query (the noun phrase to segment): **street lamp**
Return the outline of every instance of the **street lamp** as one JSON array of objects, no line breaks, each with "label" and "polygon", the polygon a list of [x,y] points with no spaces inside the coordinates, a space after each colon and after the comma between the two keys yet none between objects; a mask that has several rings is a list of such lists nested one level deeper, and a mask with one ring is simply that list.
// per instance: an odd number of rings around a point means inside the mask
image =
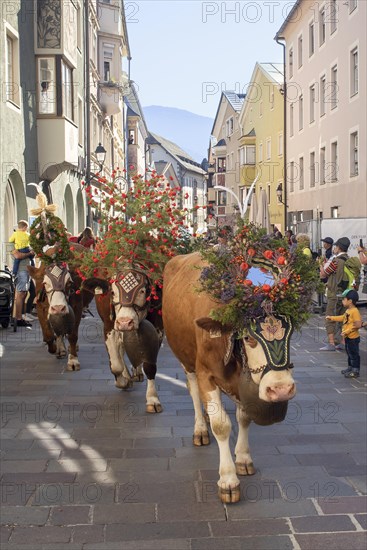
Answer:
[{"label": "street lamp", "polygon": [[100,142],[95,151],[96,158],[100,168],[100,170],[101,172],[105,161],[106,155],[106,151],[102,144]]},{"label": "street lamp", "polygon": [[283,201],[283,190],[282,185],[280,182],[276,189],[276,194],[279,202],[285,206],[287,207],[286,203],[284,202]]}]

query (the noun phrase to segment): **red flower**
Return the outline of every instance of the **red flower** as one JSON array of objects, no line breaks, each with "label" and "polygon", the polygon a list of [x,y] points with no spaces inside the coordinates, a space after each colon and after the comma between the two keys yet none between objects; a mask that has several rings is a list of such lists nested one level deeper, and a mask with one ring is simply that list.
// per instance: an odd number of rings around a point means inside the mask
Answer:
[{"label": "red flower", "polygon": [[243,284],[247,286],[252,286],[252,284],[253,284],[251,280],[247,279],[243,281]]},{"label": "red flower", "polygon": [[263,254],[263,255],[266,259],[270,259],[269,260],[273,258],[273,251],[269,250],[266,250]]},{"label": "red flower", "polygon": [[282,278],[281,280],[280,278],[280,282],[285,285],[288,284],[288,280],[286,278]]},{"label": "red flower", "polygon": [[267,284],[263,284],[265,285],[262,285],[262,290],[265,292],[270,292],[271,288],[271,286]]},{"label": "red flower", "polygon": [[278,265],[283,265],[285,264],[285,260],[284,256],[280,256],[277,261]]},{"label": "red flower", "polygon": [[255,249],[251,248],[250,247],[247,251],[247,254],[251,257],[252,257],[256,255],[256,253]]},{"label": "red flower", "polygon": [[247,271],[249,267],[249,266],[246,262],[242,262],[240,265],[240,269],[244,271]]}]

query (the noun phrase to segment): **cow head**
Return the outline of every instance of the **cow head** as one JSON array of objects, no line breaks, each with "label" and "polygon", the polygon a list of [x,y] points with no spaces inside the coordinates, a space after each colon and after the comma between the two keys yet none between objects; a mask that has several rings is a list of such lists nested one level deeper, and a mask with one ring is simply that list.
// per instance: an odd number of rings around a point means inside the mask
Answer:
[{"label": "cow head", "polygon": [[29,267],[29,272],[36,283],[36,290],[40,296],[43,292],[47,295],[49,307],[48,312],[49,315],[65,315],[69,313],[69,308],[68,301],[70,293],[72,289],[73,283],[69,270],[65,267],[58,266],[57,264],[52,264],[46,267],[44,265],[39,268]]},{"label": "cow head", "polygon": [[[269,403],[287,401],[293,398],[296,393],[295,384],[290,370],[293,366],[289,360],[290,337],[293,329],[289,318],[282,316],[273,317],[269,315],[265,319],[257,321],[250,329],[248,335],[239,341],[240,351],[237,355],[241,361],[244,371],[248,372],[253,382],[259,386],[259,398]],[[228,335],[230,343],[227,354],[227,362],[231,354],[235,352],[234,338],[230,328],[225,327],[218,322],[208,318],[196,319],[196,324],[213,335]]]},{"label": "cow head", "polygon": [[150,294],[150,283],[148,277],[140,270],[131,268],[118,272],[112,282],[108,283],[105,279],[97,278],[93,278],[89,279],[83,283],[83,288],[90,290],[100,287],[105,293],[109,291],[111,303],[111,311],[114,322],[114,329],[121,332],[137,330],[141,321],[147,316],[149,305],[147,299]]}]

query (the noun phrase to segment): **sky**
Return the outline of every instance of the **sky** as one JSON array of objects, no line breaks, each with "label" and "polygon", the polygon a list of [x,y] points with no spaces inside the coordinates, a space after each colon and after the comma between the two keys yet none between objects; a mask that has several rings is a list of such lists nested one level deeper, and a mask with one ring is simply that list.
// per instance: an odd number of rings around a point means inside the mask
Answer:
[{"label": "sky", "polygon": [[296,0],[203,1],[199,0],[125,0],[125,10],[131,55],[131,77],[138,87],[140,100],[143,106],[157,105],[180,108],[214,119],[222,90],[230,90],[245,93],[256,62],[283,62],[283,49],[273,39]]}]

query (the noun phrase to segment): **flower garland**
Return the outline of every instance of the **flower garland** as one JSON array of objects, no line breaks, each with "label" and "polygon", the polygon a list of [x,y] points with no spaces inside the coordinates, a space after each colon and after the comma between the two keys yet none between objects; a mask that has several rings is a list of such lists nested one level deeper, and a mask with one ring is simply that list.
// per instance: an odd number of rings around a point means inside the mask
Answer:
[{"label": "flower garland", "polygon": [[[71,253],[65,226],[60,218],[49,212],[45,213],[46,219],[46,232],[44,229],[44,224],[41,215],[36,218],[32,224],[30,230],[30,245],[38,257],[46,264],[63,262],[67,262],[70,258]],[[46,247],[56,247],[56,250],[52,256],[47,255],[45,248]]]},{"label": "flower garland", "polygon": [[199,281],[201,291],[207,292],[221,307],[211,311],[211,317],[232,328],[241,335],[256,320],[264,318],[268,315],[285,315],[290,317],[295,328],[298,328],[309,318],[312,294],[319,288],[319,278],[315,263],[300,251],[291,254],[285,240],[267,235],[265,230],[255,225],[251,224],[241,228],[225,247],[201,250],[201,255],[208,265],[202,269]]}]

